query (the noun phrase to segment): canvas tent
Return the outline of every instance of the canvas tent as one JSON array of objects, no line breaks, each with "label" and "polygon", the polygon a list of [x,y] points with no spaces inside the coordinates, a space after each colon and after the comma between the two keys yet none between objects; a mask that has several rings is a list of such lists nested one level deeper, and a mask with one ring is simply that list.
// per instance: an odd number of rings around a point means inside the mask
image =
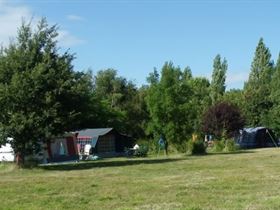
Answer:
[{"label": "canvas tent", "polygon": [[278,145],[278,141],[275,137],[275,136],[271,130],[265,127],[256,127],[254,128],[244,128],[244,129],[240,131],[240,135],[238,136],[237,141],[236,143],[240,145],[241,148],[254,148],[271,147],[276,146]]},{"label": "canvas tent", "polygon": [[70,133],[68,133],[63,136],[52,139],[47,145],[47,162],[57,162],[74,160],[78,160],[79,157],[78,156],[77,144],[76,139],[77,141],[76,134]]},{"label": "canvas tent", "polygon": [[[78,154],[76,139],[77,139],[75,134],[71,133],[66,133],[66,134],[60,137],[55,138],[46,144],[42,142],[40,142],[40,148],[41,148],[39,152],[35,154],[26,156],[26,160],[31,159],[36,159],[39,163],[56,162],[75,160],[78,160],[79,157]],[[2,145],[0,148],[0,161],[14,161],[15,157],[13,149],[11,146],[11,144],[7,143],[6,145]],[[9,141],[13,141],[13,139],[9,137]]]},{"label": "canvas tent", "polygon": [[108,156],[115,156],[122,155],[124,152],[125,148],[130,148],[133,146],[133,142],[132,138],[126,135],[121,134],[118,132],[113,128],[97,128],[93,129],[86,129],[78,131],[77,130],[78,137],[77,135],[78,141],[78,149],[81,154],[85,153],[84,152],[85,145],[89,144],[91,145],[93,149],[93,153],[103,157]]}]

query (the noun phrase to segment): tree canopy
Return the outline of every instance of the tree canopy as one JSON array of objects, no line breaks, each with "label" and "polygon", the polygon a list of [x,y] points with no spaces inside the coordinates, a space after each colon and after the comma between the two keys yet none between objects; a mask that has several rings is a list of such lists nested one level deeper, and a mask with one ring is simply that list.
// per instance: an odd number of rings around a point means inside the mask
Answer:
[{"label": "tree canopy", "polygon": [[271,60],[271,55],[269,49],[265,45],[263,39],[261,38],[256,48],[255,55],[253,61],[251,65],[251,70],[248,82],[246,82],[244,88],[245,110],[247,121],[248,126],[256,126],[267,125],[267,115],[272,106],[271,97],[270,99],[271,89],[271,83],[273,72],[273,63]]},{"label": "tree canopy", "polygon": [[1,144],[6,142],[8,136],[13,138],[12,145],[15,152],[23,158],[27,154],[33,153],[35,151],[39,141],[47,141],[54,136],[63,134],[65,132],[79,128],[81,122],[83,118],[83,114],[86,110],[91,92],[91,81],[87,74],[74,71],[72,63],[74,56],[68,52],[63,53],[59,53],[56,40],[57,34],[57,26],[48,26],[46,19],[42,19],[38,24],[34,32],[30,24],[23,23],[19,30],[15,41],[1,51],[0,58],[0,104],[2,110],[0,116]]},{"label": "tree canopy", "polygon": [[280,134],[280,55],[275,66],[271,59],[271,55],[262,38],[258,42],[252,63],[249,78],[242,89],[226,90],[226,76],[228,67],[227,60],[218,54],[213,61],[213,69],[211,81],[203,77],[195,77],[189,67],[183,68],[175,65],[171,62],[166,62],[159,71],[154,68],[147,78],[148,85],[138,86],[133,82],[119,75],[116,69],[105,69],[97,71],[95,75],[90,71],[83,72],[75,70],[73,65],[74,55],[68,51],[64,52],[59,48],[57,40],[58,32],[58,26],[49,26],[46,19],[42,19],[35,29],[28,23],[23,23],[19,30],[14,42],[0,50],[0,105],[2,109],[0,115],[0,144],[7,143],[7,137],[13,137],[12,145],[16,153],[21,156],[36,152],[39,142],[48,142],[51,138],[62,134],[67,131],[73,131],[80,128],[113,127],[119,131],[139,139],[157,139],[160,135],[164,135],[169,143],[182,151],[186,142],[195,134],[202,136],[206,134],[213,134],[219,139],[224,132],[229,138],[233,136],[235,132],[245,126],[268,126]]}]

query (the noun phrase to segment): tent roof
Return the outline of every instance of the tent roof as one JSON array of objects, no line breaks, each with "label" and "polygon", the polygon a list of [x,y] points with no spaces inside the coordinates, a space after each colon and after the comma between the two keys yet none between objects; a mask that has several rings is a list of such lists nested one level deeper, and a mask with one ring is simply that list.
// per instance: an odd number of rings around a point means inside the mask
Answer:
[{"label": "tent roof", "polygon": [[244,128],[244,131],[248,132],[246,133],[251,133],[256,132],[263,129],[268,129],[265,127],[256,127],[252,128]]},{"label": "tent roof", "polygon": [[112,128],[97,128],[95,129],[86,129],[78,131],[78,137],[81,136],[86,136],[95,137],[102,136],[112,131],[114,129]]}]

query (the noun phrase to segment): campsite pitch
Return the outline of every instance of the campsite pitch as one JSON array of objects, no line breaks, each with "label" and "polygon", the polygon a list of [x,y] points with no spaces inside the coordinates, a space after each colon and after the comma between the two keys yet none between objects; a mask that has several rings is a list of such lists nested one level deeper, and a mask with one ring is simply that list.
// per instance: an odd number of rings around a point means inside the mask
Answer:
[{"label": "campsite pitch", "polygon": [[231,154],[216,154],[201,156],[189,156],[181,155],[166,157],[135,159],[117,158],[81,163],[48,166],[35,169],[17,170],[12,164],[0,164],[0,209],[111,209],[204,209],[280,209],[280,197],[279,193],[280,185],[280,169],[279,165],[280,155],[280,149],[272,148],[268,149],[249,150],[241,153]]}]

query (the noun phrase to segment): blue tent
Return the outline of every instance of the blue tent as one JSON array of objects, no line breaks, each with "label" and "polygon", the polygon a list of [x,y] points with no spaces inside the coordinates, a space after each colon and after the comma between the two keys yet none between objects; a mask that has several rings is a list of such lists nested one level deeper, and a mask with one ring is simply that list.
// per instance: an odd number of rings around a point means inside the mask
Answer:
[{"label": "blue tent", "polygon": [[241,148],[256,148],[269,147],[273,147],[278,145],[278,139],[275,138],[275,136],[271,130],[265,127],[257,127],[253,128],[245,128],[239,132],[241,133],[240,134],[236,140],[236,143],[240,145]]}]

